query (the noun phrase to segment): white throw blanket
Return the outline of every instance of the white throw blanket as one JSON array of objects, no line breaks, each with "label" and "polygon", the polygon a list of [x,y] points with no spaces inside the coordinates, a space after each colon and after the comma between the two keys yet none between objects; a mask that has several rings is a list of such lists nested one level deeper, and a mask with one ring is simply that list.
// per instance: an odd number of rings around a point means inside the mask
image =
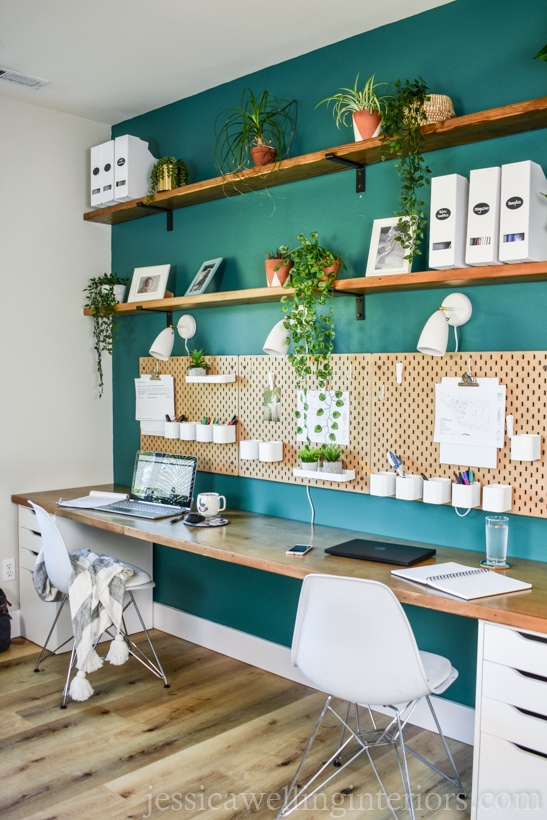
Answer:
[{"label": "white throw blanket", "polygon": [[[103,659],[95,652],[95,645],[104,631],[112,625],[118,634],[112,643],[106,660],[116,665],[124,663],[128,656],[128,647],[119,632],[122,619],[126,579],[133,574],[131,568],[111,556],[98,555],[88,549],[69,553],[72,569],[68,595],[72,619],[78,674],[72,681],[69,693],[74,700],[85,700],[93,694],[93,690],[86,678],[86,673],[94,671],[103,665]],[[33,574],[34,586],[40,598],[45,601],[60,601],[64,594],[52,586],[47,575],[42,549],[37,558]]]}]

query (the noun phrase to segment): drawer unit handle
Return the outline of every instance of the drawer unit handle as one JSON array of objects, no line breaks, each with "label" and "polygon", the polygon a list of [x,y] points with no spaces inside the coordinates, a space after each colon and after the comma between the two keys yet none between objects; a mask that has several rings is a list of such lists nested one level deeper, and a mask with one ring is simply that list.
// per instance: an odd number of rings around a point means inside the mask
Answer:
[{"label": "drawer unit handle", "polygon": [[547,717],[539,713],[520,707],[516,706],[515,709],[522,714],[527,715],[540,720],[547,721]]},{"label": "drawer unit handle", "polygon": [[529,634],[518,631],[518,634],[524,639],[541,643],[547,644],[547,638],[542,636]]},{"label": "drawer unit handle", "polygon": [[544,759],[547,759],[547,754],[543,753],[520,744],[513,743],[512,745],[517,748],[523,751]]},{"label": "drawer unit handle", "polygon": [[522,676],[528,678],[544,682],[547,682],[547,677],[540,675],[540,674],[528,672],[523,670],[517,669],[516,671]]}]

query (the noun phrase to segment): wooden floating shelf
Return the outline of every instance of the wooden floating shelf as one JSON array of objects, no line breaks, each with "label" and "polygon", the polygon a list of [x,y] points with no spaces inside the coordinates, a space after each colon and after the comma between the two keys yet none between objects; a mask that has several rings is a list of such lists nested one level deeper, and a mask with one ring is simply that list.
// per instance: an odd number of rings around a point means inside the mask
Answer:
[{"label": "wooden floating shelf", "polygon": [[[334,287],[335,295],[355,295],[385,293],[389,292],[504,284],[525,283],[547,281],[547,261],[500,265],[416,272],[407,274],[363,277],[337,280]],[[259,303],[279,302],[283,295],[290,295],[294,292],[291,288],[275,287],[263,287],[191,296],[178,296],[139,303],[124,303],[116,306],[115,311],[119,316],[137,315],[152,311],[167,312]],[[89,309],[84,309],[84,315],[93,315]]]},{"label": "wooden floating shelf", "polygon": [[[344,166],[327,158],[327,153],[363,166],[378,163],[387,152],[381,137],[358,142],[350,143],[284,160],[260,169],[250,168],[239,174],[231,174],[197,182],[174,190],[155,194],[150,205],[169,211],[284,184],[347,170]],[[547,127],[547,96],[537,99],[513,104],[455,118],[422,127],[423,140],[422,151],[427,152],[539,129]],[[84,213],[84,220],[111,225],[159,214],[157,210],[143,206],[144,199],[140,198]]]}]

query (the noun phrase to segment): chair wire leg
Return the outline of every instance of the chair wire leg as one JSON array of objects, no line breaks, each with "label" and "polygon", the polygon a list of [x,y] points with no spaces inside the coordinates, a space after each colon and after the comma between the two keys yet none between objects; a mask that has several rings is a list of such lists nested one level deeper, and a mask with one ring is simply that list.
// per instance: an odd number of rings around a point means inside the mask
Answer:
[{"label": "chair wire leg", "polygon": [[57,653],[59,649],[65,646],[73,638],[69,638],[53,650],[48,650],[48,644],[58,621],[64,606],[68,599],[68,595],[64,595],[61,601],[57,612],[46,639],[43,645],[38,659],[36,663],[34,671],[39,672],[40,664],[47,658]]},{"label": "chair wire leg", "polygon": [[437,768],[432,762],[427,760],[412,748],[405,746],[407,752],[411,754],[457,788],[463,791],[463,785],[456,765],[437,717],[432,703],[429,696],[425,696],[438,732],[453,770],[455,776],[451,776]]},{"label": "chair wire leg", "polygon": [[142,664],[157,677],[163,679],[164,683],[164,688],[169,688],[169,684],[165,673],[156,652],[152,641],[132,592],[133,591],[127,590],[129,596],[137,615],[148,642],[151,651],[155,660],[155,664],[144,654],[127,633],[124,621],[124,630],[126,639],[129,644],[131,654]]},{"label": "chair wire leg", "polygon": [[68,693],[71,674],[76,661],[76,648],[73,644],[66,680],[62,695],[62,700],[61,709],[67,709],[66,702]]}]

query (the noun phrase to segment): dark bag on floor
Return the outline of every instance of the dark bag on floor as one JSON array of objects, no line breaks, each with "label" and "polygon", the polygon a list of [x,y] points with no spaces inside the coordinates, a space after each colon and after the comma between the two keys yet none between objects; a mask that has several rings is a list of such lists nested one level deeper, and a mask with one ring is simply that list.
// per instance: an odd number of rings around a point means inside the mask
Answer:
[{"label": "dark bag on floor", "polygon": [[11,617],[8,610],[8,605],[11,606],[11,604],[7,599],[5,594],[1,588],[0,591],[0,652],[6,651],[10,647],[11,639]]}]

